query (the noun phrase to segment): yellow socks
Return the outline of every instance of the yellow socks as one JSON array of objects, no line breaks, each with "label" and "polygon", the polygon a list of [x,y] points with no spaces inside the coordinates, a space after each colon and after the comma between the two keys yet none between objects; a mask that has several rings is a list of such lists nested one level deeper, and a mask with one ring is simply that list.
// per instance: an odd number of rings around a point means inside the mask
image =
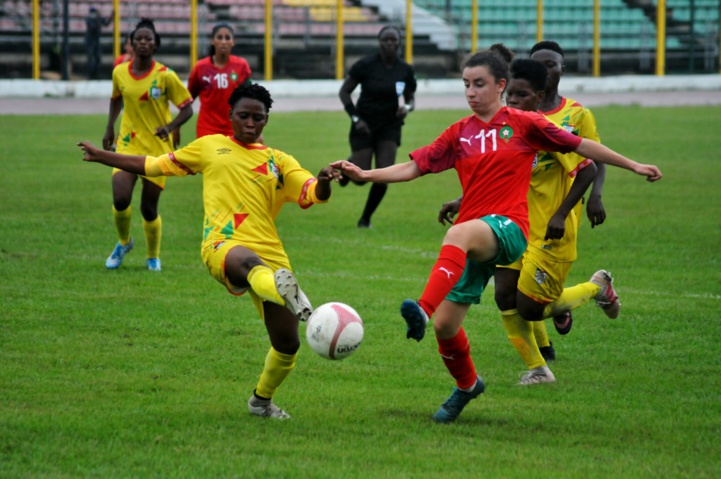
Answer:
[{"label": "yellow socks", "polygon": [[291,372],[295,365],[297,354],[290,355],[281,353],[271,347],[266,357],[264,368],[256,389],[256,395],[262,398],[272,398],[278,388]]},{"label": "yellow socks", "polygon": [[130,242],[130,225],[132,212],[132,208],[130,206],[122,211],[117,211],[114,206],[112,206],[114,222],[118,235],[120,244],[124,246]]},{"label": "yellow socks", "polygon": [[278,292],[275,281],[274,272],[267,266],[263,265],[259,265],[252,268],[247,277],[247,280],[250,285],[252,290],[262,299],[285,307],[285,302]]},{"label": "yellow socks", "polygon": [[504,326],[510,341],[530,370],[531,369],[546,365],[546,363],[540,352],[533,333],[533,327],[531,323],[523,319],[518,313],[517,309],[501,311]]},{"label": "yellow socks", "polygon": [[548,318],[553,317],[574,309],[584,304],[592,298],[596,296],[600,290],[600,286],[590,282],[585,282],[572,287],[566,288],[557,300],[547,305],[543,313],[543,318]]},{"label": "yellow socks", "polygon": [[534,321],[530,323],[538,348],[546,347],[550,346],[550,342],[547,331],[545,321]]},{"label": "yellow socks", "polygon": [[147,258],[159,258],[159,253],[162,234],[162,221],[160,216],[158,215],[155,220],[149,222],[143,219],[143,228],[147,246]]}]

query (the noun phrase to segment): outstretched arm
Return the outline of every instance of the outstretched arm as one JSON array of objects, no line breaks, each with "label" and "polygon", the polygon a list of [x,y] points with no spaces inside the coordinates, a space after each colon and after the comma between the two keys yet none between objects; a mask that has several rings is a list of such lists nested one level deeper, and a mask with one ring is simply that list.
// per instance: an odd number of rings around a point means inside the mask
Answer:
[{"label": "outstretched arm", "polygon": [[363,170],[356,165],[345,160],[332,162],[329,166],[340,171],[346,176],[356,181],[360,181],[380,183],[393,183],[410,181],[421,176],[421,172],[414,161],[397,164],[384,168],[368,170]]},{"label": "outstretched arm", "polygon": [[581,143],[574,151],[583,157],[593,159],[594,161],[620,167],[632,171],[637,174],[647,177],[647,181],[652,182],[660,180],[663,176],[658,167],[654,165],[641,164],[629,159],[605,146],[592,140],[582,139]]},{"label": "outstretched arm", "polygon": [[121,169],[128,172],[140,175],[146,175],[145,168],[145,156],[119,154],[114,152],[101,150],[96,147],[89,141],[82,141],[76,144],[84,151],[83,161],[96,162],[109,166]]}]

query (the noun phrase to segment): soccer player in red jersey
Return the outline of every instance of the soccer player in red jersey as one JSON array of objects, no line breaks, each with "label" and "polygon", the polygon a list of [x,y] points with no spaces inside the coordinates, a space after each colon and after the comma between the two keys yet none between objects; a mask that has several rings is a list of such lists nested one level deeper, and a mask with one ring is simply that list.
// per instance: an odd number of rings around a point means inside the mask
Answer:
[{"label": "soccer player in red jersey", "polygon": [[510,264],[519,259],[526,249],[529,226],[527,196],[533,164],[537,151],[575,152],[585,157],[628,169],[654,182],[662,178],[661,172],[656,166],[637,163],[596,142],[580,138],[559,128],[537,113],[510,109],[502,105],[501,97],[509,78],[508,66],[511,56],[508,50],[503,56],[495,51],[484,51],[472,55],[463,68],[463,79],[467,101],[474,114],[451,125],[431,144],[410,153],[411,161],[376,170],[363,170],[348,161],[338,161],[331,164],[353,180],[390,183],[410,181],[428,173],[436,173],[455,168],[462,186],[463,200],[457,221],[446,233],[439,256],[431,271],[428,282],[418,302],[409,299],[403,302],[400,310],[408,326],[407,337],[422,340],[429,317],[435,314],[433,323],[441,357],[456,382],[454,391],[433,416],[434,421],[443,423],[454,422],[468,402],[484,392],[485,386],[472,361],[469,342],[461,325],[471,304],[480,302],[480,296],[497,264]]},{"label": "soccer player in red jersey", "polygon": [[233,130],[228,115],[228,100],[231,94],[237,86],[250,80],[251,70],[246,60],[230,53],[234,44],[234,32],[230,25],[222,23],[215,26],[212,31],[212,37],[209,56],[198,61],[192,70],[188,82],[188,89],[194,99],[200,97],[201,105],[196,128],[196,138],[213,134],[233,135]]}]

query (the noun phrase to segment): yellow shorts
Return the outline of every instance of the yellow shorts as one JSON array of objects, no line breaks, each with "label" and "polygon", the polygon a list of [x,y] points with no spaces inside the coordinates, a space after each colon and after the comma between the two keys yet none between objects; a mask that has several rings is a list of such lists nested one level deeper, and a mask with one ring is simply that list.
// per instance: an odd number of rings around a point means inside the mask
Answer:
[{"label": "yellow shorts", "polygon": [[[167,177],[165,176],[153,177],[148,177],[140,175],[137,175],[141,178],[151,182],[152,183],[158,186],[162,189],[166,188],[165,187]],[[113,168],[112,173],[113,174],[124,170],[116,169],[118,168]]]},{"label": "yellow shorts", "polygon": [[[249,291],[252,300],[261,317],[264,318],[263,300],[247,287],[240,287],[233,284],[228,280],[225,271],[225,259],[229,251],[236,246],[242,246],[248,248],[248,246],[236,240],[223,240],[203,244],[201,251],[202,258],[212,277],[225,286],[229,293],[239,296]],[[263,262],[267,265],[274,271],[280,268],[285,268],[292,271],[288,258],[284,250],[276,248],[272,250],[259,252],[253,249]]]},{"label": "yellow shorts", "polygon": [[565,282],[572,266],[572,262],[558,262],[549,260],[528,250],[524,254],[520,262],[522,263],[519,268],[519,262],[506,266],[520,271],[520,276],[518,282],[518,290],[538,303],[545,304],[553,302],[562,294]]}]

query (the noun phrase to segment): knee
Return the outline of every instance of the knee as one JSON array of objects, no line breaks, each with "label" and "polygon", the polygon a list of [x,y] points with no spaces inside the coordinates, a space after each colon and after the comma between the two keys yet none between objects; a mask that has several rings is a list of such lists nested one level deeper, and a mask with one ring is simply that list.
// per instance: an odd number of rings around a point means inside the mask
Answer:
[{"label": "knee", "polygon": [[494,299],[500,311],[505,311],[510,310],[516,308],[515,291],[509,291],[499,288],[498,287],[495,291]]},{"label": "knee", "polygon": [[158,214],[157,209],[157,205],[148,205],[141,203],[140,209],[143,217],[146,221],[153,221],[157,218]]},{"label": "knee", "polygon": [[131,197],[124,195],[114,195],[113,200],[113,205],[116,211],[124,211],[130,206],[131,202]]},{"label": "knee", "polygon": [[530,302],[519,302],[518,307],[518,313],[524,320],[529,321],[541,321],[545,318],[543,318],[544,305],[537,303],[529,301]]},{"label": "knee", "polygon": [[456,336],[459,330],[457,326],[451,323],[447,323],[436,317],[433,322],[433,326],[436,337],[440,339],[450,339]]},{"label": "knee", "polygon": [[295,337],[290,336],[286,337],[282,337],[276,338],[272,345],[275,350],[283,354],[292,355],[296,354],[300,347],[300,341],[298,335],[295,335]]}]

